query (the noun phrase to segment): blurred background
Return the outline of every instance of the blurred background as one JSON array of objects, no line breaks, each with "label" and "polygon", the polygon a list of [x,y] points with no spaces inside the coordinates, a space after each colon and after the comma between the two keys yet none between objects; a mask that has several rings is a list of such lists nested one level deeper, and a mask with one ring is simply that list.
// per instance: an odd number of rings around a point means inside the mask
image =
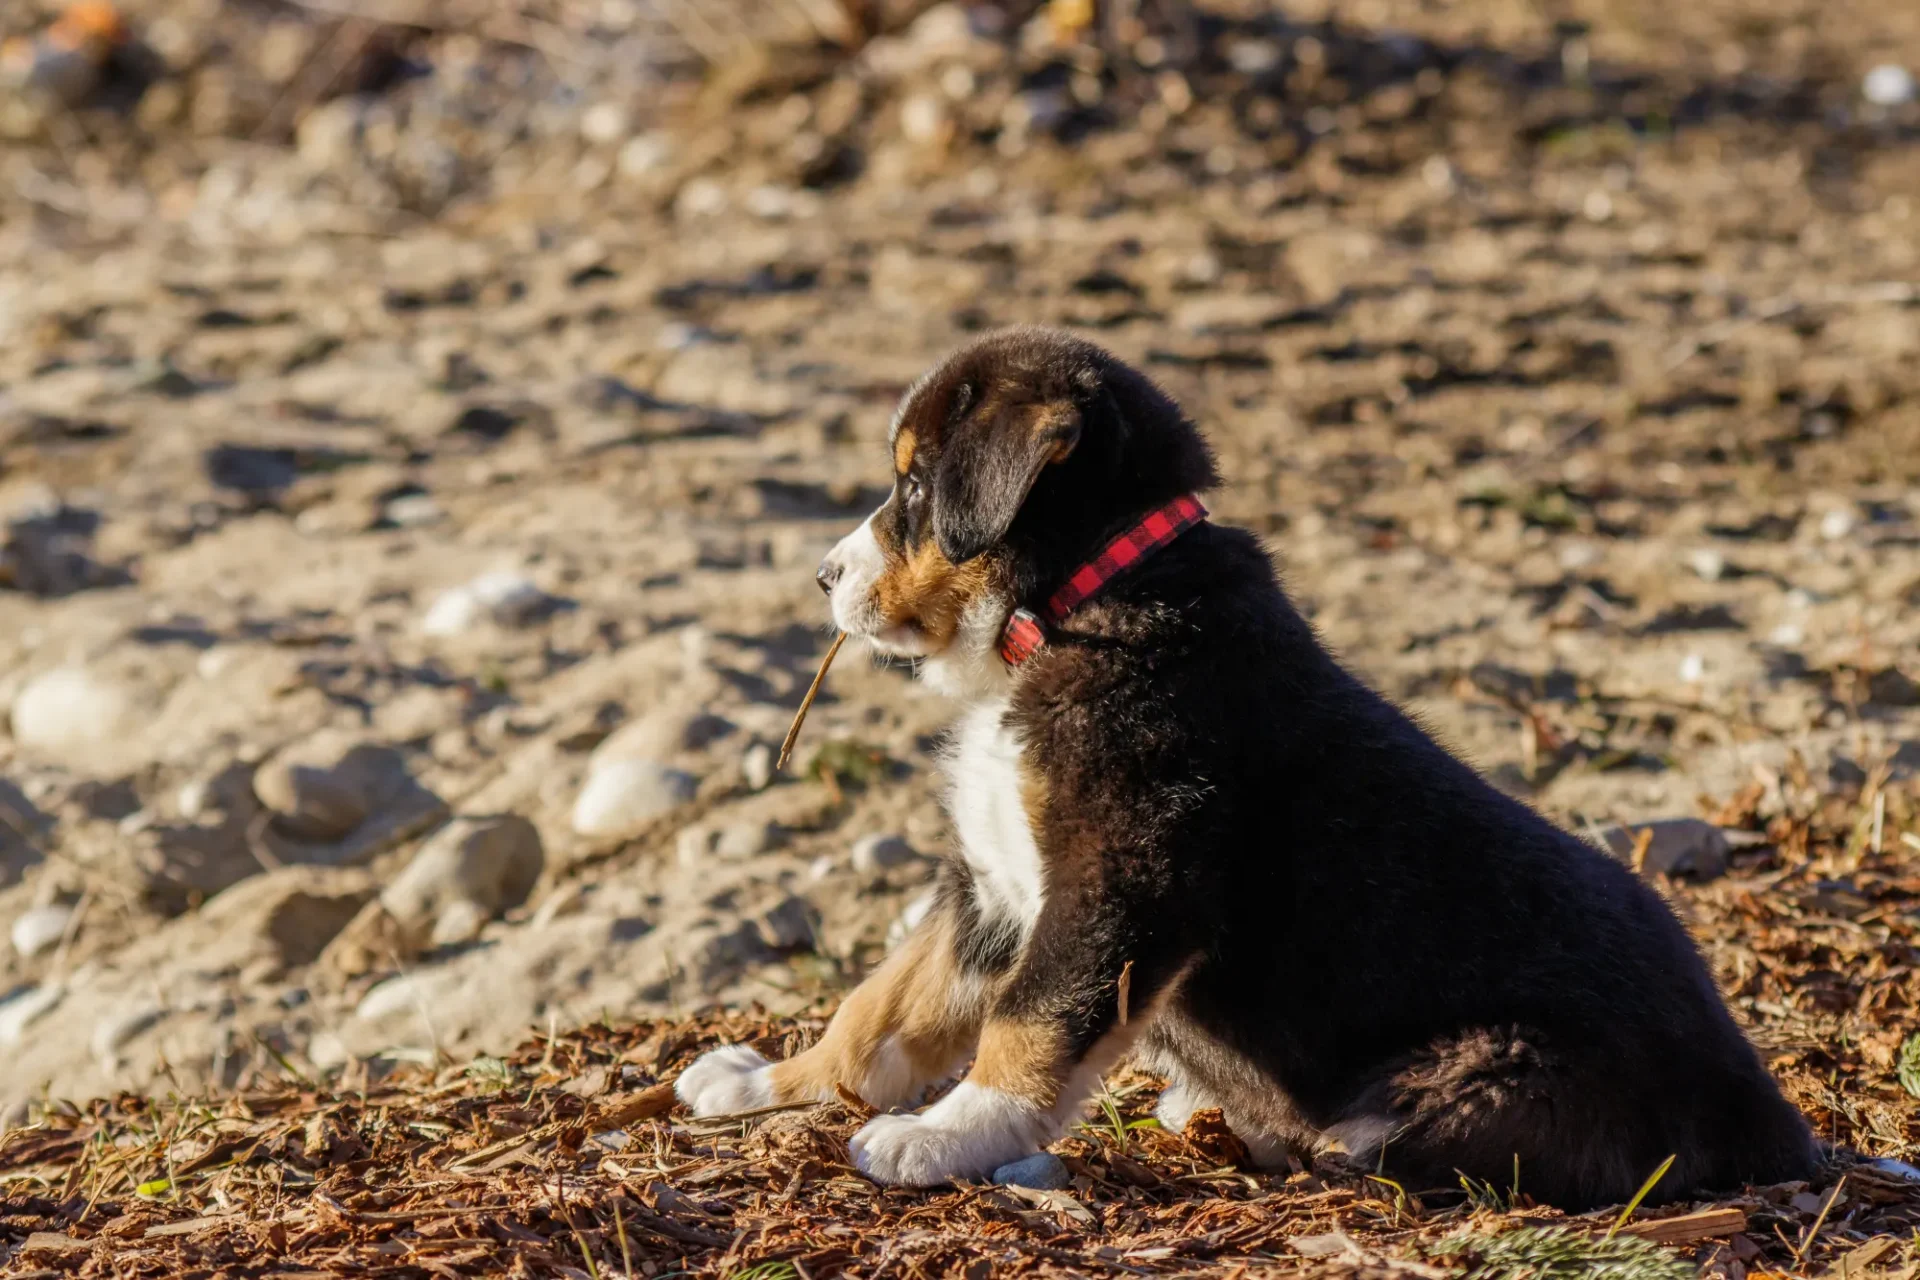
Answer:
[{"label": "blurred background", "polygon": [[[15,0],[0,18],[0,942],[0,1105],[18,1119],[29,1100],[469,1057],[552,1027],[753,1000],[792,1010],[839,989],[909,924],[946,838],[931,751],[947,710],[897,670],[842,658],[786,776],[772,756],[826,641],[813,564],[885,491],[885,422],[910,379],[969,333],[1011,321],[1071,325],[1152,372],[1211,433],[1228,476],[1215,512],[1267,534],[1296,595],[1344,658],[1515,793],[1583,830],[1664,818],[1646,865],[1703,879],[1777,869],[1807,813],[1842,804],[1863,850],[1920,850],[1920,276],[1920,8],[1861,0],[1212,0],[471,0]],[[1832,872],[1809,911],[1860,912],[1866,890]]]}]

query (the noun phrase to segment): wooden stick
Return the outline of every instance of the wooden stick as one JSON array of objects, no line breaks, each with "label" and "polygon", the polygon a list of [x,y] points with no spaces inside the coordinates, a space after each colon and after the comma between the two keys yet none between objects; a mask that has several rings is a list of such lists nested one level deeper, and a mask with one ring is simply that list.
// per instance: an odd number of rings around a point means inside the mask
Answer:
[{"label": "wooden stick", "polygon": [[839,632],[827,650],[819,669],[797,710],[795,717],[783,742],[776,764],[776,771],[783,771],[786,767],[798,738],[803,723],[823,683],[829,668],[846,638],[846,633]]}]

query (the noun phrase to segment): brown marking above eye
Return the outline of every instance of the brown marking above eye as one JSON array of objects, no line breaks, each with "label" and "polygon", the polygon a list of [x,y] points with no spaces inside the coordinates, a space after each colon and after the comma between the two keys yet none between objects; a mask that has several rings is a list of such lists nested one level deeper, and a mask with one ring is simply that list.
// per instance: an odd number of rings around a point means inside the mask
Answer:
[{"label": "brown marking above eye", "polygon": [[925,636],[941,644],[951,641],[969,604],[991,589],[990,571],[984,560],[977,559],[957,567],[942,554],[936,542],[930,539],[896,559],[891,558],[874,587],[873,603],[889,625],[912,625]]},{"label": "brown marking above eye", "polygon": [[898,432],[893,444],[893,461],[896,474],[903,476],[909,471],[917,448],[917,436],[911,428],[902,427]]}]

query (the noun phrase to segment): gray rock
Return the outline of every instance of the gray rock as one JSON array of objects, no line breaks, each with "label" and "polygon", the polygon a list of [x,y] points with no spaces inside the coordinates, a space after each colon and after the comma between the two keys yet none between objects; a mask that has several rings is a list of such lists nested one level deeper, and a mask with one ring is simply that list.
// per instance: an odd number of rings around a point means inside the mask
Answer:
[{"label": "gray rock", "polygon": [[790,896],[761,916],[756,923],[759,934],[768,947],[777,951],[793,950],[812,946],[814,938],[814,910],[805,899],[797,896]]},{"label": "gray rock", "polygon": [[915,849],[900,835],[889,833],[877,833],[864,836],[853,843],[850,858],[852,867],[858,873],[870,875],[903,865],[919,857]]},{"label": "gray rock", "polygon": [[774,824],[756,821],[743,821],[728,824],[720,828],[713,843],[712,852],[719,858],[737,861],[755,857],[774,847],[779,841],[779,830]]},{"label": "gray rock", "polygon": [[1690,877],[1701,880],[1712,879],[1724,873],[1728,866],[1729,843],[1725,834],[1711,823],[1691,817],[1609,826],[1594,833],[1604,849],[1622,861],[1630,861],[1641,831],[1652,831],[1652,836],[1641,870],[1647,876],[1659,874]]},{"label": "gray rock", "polygon": [[613,759],[595,761],[572,810],[571,825],[577,834],[589,837],[610,837],[629,833],[690,801],[697,791],[697,778],[647,759]]},{"label": "gray rock", "polygon": [[323,730],[280,751],[260,765],[253,778],[253,790],[260,803],[274,812],[276,828],[291,838],[310,841],[336,840],[351,832],[411,781],[403,757],[391,747],[360,740],[356,735],[336,730]]},{"label": "gray rock", "polygon": [[254,875],[210,898],[198,913],[198,939],[191,946],[202,968],[237,968],[256,962],[281,971],[311,964],[374,896],[378,887],[368,872],[358,869],[288,866]]},{"label": "gray rock", "polygon": [[525,902],[544,869],[544,847],[537,828],[522,816],[457,818],[430,838],[406,868],[380,893],[380,906],[400,925],[410,949],[469,941],[498,913]]},{"label": "gray rock", "polygon": [[32,958],[56,946],[65,935],[74,914],[73,906],[59,904],[51,904],[32,908],[21,914],[12,925],[10,935],[13,948],[22,958]]},{"label": "gray rock", "polygon": [[1039,1190],[1061,1190],[1069,1186],[1071,1178],[1070,1172],[1060,1158],[1048,1152],[1040,1152],[1002,1166],[992,1172],[991,1180],[994,1185],[1016,1186]]}]

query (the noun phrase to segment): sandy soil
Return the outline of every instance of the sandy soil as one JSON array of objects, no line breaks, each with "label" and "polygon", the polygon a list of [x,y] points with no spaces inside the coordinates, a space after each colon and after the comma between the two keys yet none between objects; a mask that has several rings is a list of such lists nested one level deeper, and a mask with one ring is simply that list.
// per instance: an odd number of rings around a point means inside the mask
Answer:
[{"label": "sandy soil", "polygon": [[[983,326],[1032,320],[1078,327],[1158,376],[1207,428],[1225,463],[1216,516],[1266,533],[1291,587],[1344,658],[1509,788],[1576,826],[1690,814],[1757,786],[1759,822],[1803,795],[1899,795],[1920,770],[1920,295],[1915,286],[1920,106],[1864,103],[1860,78],[1877,63],[1920,65],[1920,24],[1896,5],[1417,4],[1380,1],[1275,18],[1143,12],[1114,48],[943,7],[862,50],[731,59],[697,83],[669,59],[638,81],[450,27],[401,32],[394,46],[425,71],[360,96],[266,93],[275,65],[330,57],[326,22],[211,3],[129,9],[176,68],[131,116],[10,114],[0,231],[0,759],[0,924],[0,1102],[216,1081],[507,1049],[528,1031],[748,1000],[795,1010],[840,987],[882,948],[946,842],[931,751],[947,710],[901,671],[843,659],[810,722],[795,776],[768,782],[767,763],[825,643],[816,558],[878,499],[890,407],[919,369]],[[1885,849],[1915,835],[1897,800],[1877,828]],[[1763,844],[1735,858],[1742,875],[1786,856]]]}]

